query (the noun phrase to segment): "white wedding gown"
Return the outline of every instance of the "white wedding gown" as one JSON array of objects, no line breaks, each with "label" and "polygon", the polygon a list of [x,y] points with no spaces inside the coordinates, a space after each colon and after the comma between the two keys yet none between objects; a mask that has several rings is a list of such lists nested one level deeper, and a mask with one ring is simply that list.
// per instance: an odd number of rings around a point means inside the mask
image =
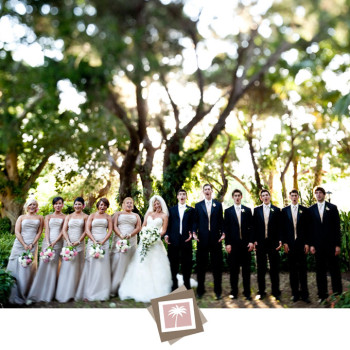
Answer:
[{"label": "white wedding gown", "polygon": [[[144,260],[141,263],[141,257],[140,253],[142,248],[142,239],[141,239],[136,251],[131,260],[120,286],[118,293],[121,300],[129,299],[133,299],[138,302],[150,302],[151,299],[157,298],[171,293],[172,281],[169,259],[168,259],[166,250],[160,238],[151,246]],[[162,218],[158,218],[154,219],[150,216],[148,216],[147,223],[147,228],[151,228],[155,227],[161,229],[163,222]]]}]

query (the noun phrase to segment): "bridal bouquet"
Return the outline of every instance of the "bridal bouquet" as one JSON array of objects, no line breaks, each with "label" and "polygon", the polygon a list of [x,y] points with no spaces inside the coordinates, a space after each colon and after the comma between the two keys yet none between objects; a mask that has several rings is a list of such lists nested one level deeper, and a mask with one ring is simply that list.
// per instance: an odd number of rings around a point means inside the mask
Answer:
[{"label": "bridal bouquet", "polygon": [[141,256],[141,262],[143,261],[147,254],[147,253],[152,245],[160,238],[160,234],[159,229],[155,228],[151,228],[143,227],[140,233],[140,241],[142,246],[140,254]]},{"label": "bridal bouquet", "polygon": [[124,240],[118,240],[116,244],[116,248],[117,252],[125,253],[126,252],[130,249],[130,245],[128,240],[126,239],[122,239]]},{"label": "bridal bouquet", "polygon": [[25,253],[24,251],[21,256],[19,256],[18,260],[20,264],[24,267],[27,267],[31,265],[33,261],[33,255],[28,249]]},{"label": "bridal bouquet", "polygon": [[92,257],[98,259],[104,258],[105,251],[104,253],[104,251],[99,244],[94,244],[90,247],[89,252],[90,257]]},{"label": "bridal bouquet", "polygon": [[61,255],[63,260],[65,261],[69,261],[73,260],[73,259],[78,253],[76,249],[72,246],[66,246],[68,247],[63,247],[60,254]]},{"label": "bridal bouquet", "polygon": [[48,262],[53,261],[55,257],[55,252],[53,248],[52,247],[48,247],[41,252],[40,253],[40,260],[47,263]]}]

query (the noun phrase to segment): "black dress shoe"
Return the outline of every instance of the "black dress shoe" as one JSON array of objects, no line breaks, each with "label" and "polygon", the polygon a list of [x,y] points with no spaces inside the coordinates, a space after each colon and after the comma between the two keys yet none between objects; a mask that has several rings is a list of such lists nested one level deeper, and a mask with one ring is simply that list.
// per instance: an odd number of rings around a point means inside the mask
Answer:
[{"label": "black dress shoe", "polygon": [[246,296],[245,299],[249,301],[251,301],[252,300],[251,296]]},{"label": "black dress shoe", "polygon": [[203,297],[204,292],[203,294],[201,293],[197,293],[196,297],[198,298],[196,299],[202,299]]},{"label": "black dress shoe", "polygon": [[216,300],[221,300],[222,298],[220,294],[216,294],[215,299]]},{"label": "black dress shoe", "polygon": [[303,299],[302,297],[302,301],[308,304],[312,303],[311,302],[309,298],[308,297],[304,297]]},{"label": "black dress shoe", "polygon": [[290,299],[294,302],[297,302],[299,300],[299,296],[294,296]]}]

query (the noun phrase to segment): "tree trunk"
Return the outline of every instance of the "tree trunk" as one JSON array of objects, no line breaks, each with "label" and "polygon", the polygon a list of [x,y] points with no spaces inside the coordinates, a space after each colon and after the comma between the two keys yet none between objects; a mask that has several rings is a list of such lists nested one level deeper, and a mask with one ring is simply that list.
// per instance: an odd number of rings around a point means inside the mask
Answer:
[{"label": "tree trunk", "polygon": [[299,191],[298,180],[298,163],[299,161],[297,157],[295,157],[293,161],[293,189],[295,189]]},{"label": "tree trunk", "polygon": [[4,195],[5,194],[0,194],[0,201],[2,205],[1,208],[1,217],[7,217],[10,219],[11,223],[11,232],[14,232],[15,226],[17,219],[23,212],[23,207],[25,203],[25,200],[17,197],[11,192],[7,191],[8,192]]},{"label": "tree trunk", "polygon": [[106,196],[111,186],[111,182],[112,181],[108,180],[106,185],[102,188],[101,188],[97,194],[91,194],[93,193],[88,194],[88,200],[87,207],[91,209],[95,203],[97,199]]}]

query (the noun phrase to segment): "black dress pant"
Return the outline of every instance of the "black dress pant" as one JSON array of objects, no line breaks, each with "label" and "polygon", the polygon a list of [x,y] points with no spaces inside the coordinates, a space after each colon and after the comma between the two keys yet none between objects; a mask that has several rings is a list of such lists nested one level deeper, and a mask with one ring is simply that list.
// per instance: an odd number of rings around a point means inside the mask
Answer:
[{"label": "black dress pant", "polygon": [[316,278],[318,290],[318,294],[319,298],[324,299],[328,297],[327,276],[327,269],[328,267],[331,277],[333,293],[342,294],[342,285],[340,267],[339,261],[339,257],[335,255],[335,248],[329,251],[322,251],[316,248],[316,252],[315,256],[316,260]]},{"label": "black dress pant", "polygon": [[197,255],[196,259],[197,265],[197,278],[198,282],[197,293],[202,296],[205,292],[205,285],[204,287],[205,279],[205,275],[209,257],[210,256],[211,265],[213,274],[214,282],[214,291],[217,296],[221,296],[222,290],[222,262],[223,258],[222,251],[222,243],[217,242],[210,244],[206,245],[202,245],[201,242],[198,242],[197,249]]},{"label": "black dress pant", "polygon": [[238,296],[238,284],[239,278],[240,266],[242,266],[243,292],[245,297],[250,297],[251,293],[250,288],[250,281],[251,257],[251,252],[248,252],[248,248],[246,244],[241,241],[232,244],[231,252],[228,256],[228,260],[230,271],[230,276],[231,292],[233,296]]},{"label": "black dress pant", "polygon": [[190,289],[190,279],[192,268],[192,241],[187,242],[181,242],[180,245],[168,244],[168,255],[170,262],[173,284],[172,289],[175,290],[178,286],[177,275],[179,272],[179,267],[180,263],[183,276],[184,284],[187,289]]},{"label": "black dress pant", "polygon": [[280,296],[281,293],[279,287],[279,259],[280,261],[279,253],[276,249],[278,245],[277,243],[276,247],[272,242],[265,238],[265,241],[259,242],[256,249],[257,265],[258,288],[259,288],[258,294],[266,294],[266,286],[265,277],[267,270],[267,258],[268,256],[270,266],[269,270],[272,288],[272,294],[276,297]]},{"label": "black dress pant", "polygon": [[289,269],[290,275],[290,284],[293,297],[300,297],[304,299],[308,298],[309,295],[307,283],[307,259],[303,247],[296,247],[290,250],[287,255]]}]

